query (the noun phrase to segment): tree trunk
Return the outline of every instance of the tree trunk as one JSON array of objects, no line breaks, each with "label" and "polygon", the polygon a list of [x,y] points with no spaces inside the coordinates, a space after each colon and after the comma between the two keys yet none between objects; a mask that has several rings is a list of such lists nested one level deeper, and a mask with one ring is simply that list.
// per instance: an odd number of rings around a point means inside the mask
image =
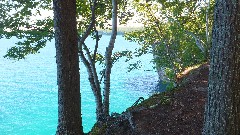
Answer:
[{"label": "tree trunk", "polygon": [[76,0],[53,0],[54,17],[55,39],[56,53],[57,71],[58,93],[58,125],[56,135],[82,135],[83,133],[81,114],[80,87],[79,63],[78,52],[77,38],[76,7]]},{"label": "tree trunk", "polygon": [[209,80],[208,95],[208,99],[205,112],[205,120],[203,134],[206,135],[240,135],[240,13],[240,0],[217,0],[215,7],[214,18],[213,35],[211,52],[210,60],[211,58],[210,67]]},{"label": "tree trunk", "polygon": [[[92,58],[91,57],[89,49],[83,43],[79,42],[80,52],[79,50],[80,56],[87,70],[88,74],[88,79],[95,98],[96,108],[96,116],[97,122],[101,121],[101,120],[103,116],[103,110],[102,97],[101,92],[100,83],[98,79],[97,72],[95,66],[95,64]],[[88,59],[87,60],[83,53],[83,46],[86,48],[84,48],[88,57]]]},{"label": "tree trunk", "polygon": [[209,37],[210,39],[209,34],[209,12],[210,4],[210,0],[209,1],[205,0],[205,4],[207,5],[206,10],[206,42],[208,46],[209,42]]},{"label": "tree trunk", "polygon": [[[97,40],[93,56],[89,53],[91,53],[90,51],[84,42],[85,42],[86,38],[91,34],[91,30],[94,29],[95,29],[96,17],[95,13],[97,4],[97,0],[93,0],[93,5],[91,7],[91,22],[88,27],[84,34],[80,37],[78,42],[79,46],[79,53],[82,60],[87,70],[88,74],[88,79],[95,98],[96,108],[96,116],[97,122],[101,121],[101,120],[103,116],[103,107],[101,91],[100,83],[98,77],[95,65],[95,59],[98,47],[98,38],[95,40]],[[83,53],[85,52],[85,54]],[[84,55],[86,54],[86,56]],[[84,52],[83,51],[84,49]]]},{"label": "tree trunk", "polygon": [[104,95],[103,93],[104,98],[103,103],[104,106],[103,111],[106,118],[109,114],[109,104],[110,86],[110,77],[112,65],[112,60],[111,55],[112,57],[112,51],[114,47],[116,37],[117,33],[117,0],[112,0],[112,32],[111,38],[108,47],[106,48],[105,57],[105,62],[106,66],[104,78]]}]

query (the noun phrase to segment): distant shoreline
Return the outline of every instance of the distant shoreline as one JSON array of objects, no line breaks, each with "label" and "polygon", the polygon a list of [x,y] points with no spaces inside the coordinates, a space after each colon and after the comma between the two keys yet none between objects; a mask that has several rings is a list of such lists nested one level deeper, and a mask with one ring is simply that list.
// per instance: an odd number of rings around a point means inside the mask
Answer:
[{"label": "distant shoreline", "polygon": [[[131,27],[127,26],[125,27],[122,26],[118,27],[117,31],[117,35],[124,35],[124,33],[126,33],[136,31],[142,30],[145,28],[141,27]],[[111,30],[110,29],[108,30],[99,29],[98,28],[99,34],[110,35],[111,34]]]}]

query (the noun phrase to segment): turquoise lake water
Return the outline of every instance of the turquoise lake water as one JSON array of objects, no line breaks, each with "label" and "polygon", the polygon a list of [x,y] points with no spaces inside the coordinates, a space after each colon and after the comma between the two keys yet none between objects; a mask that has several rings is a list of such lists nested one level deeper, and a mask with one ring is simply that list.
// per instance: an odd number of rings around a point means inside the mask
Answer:
[{"label": "turquoise lake water", "polygon": [[[57,123],[57,94],[56,71],[55,48],[54,42],[49,42],[45,48],[41,49],[39,54],[34,55],[30,55],[24,60],[17,61],[6,59],[2,57],[6,52],[7,48],[14,45],[14,43],[18,40],[14,39],[9,40],[5,39],[1,39],[0,42],[0,135],[51,135],[55,134]],[[116,112],[120,113],[130,106],[140,97],[148,97],[153,91],[157,83],[157,73],[151,69],[154,64],[150,63],[152,56],[150,54],[136,59],[142,61],[142,68],[139,70],[134,70],[129,73],[127,71],[128,64],[123,58],[113,66],[111,77],[111,84],[110,107],[111,112]],[[82,100],[82,114],[84,131],[88,132],[95,122],[95,106],[94,97],[89,84],[86,70],[83,64],[80,62],[80,72]],[[136,43],[125,41],[123,37],[119,35],[116,42],[114,51],[119,51],[127,49],[132,50],[138,47]],[[104,35],[101,40],[99,50],[103,53],[105,50],[105,46],[108,44],[110,36]],[[89,44],[94,43],[92,40],[88,39],[86,43]],[[136,61],[137,60],[133,60],[129,63]]]}]

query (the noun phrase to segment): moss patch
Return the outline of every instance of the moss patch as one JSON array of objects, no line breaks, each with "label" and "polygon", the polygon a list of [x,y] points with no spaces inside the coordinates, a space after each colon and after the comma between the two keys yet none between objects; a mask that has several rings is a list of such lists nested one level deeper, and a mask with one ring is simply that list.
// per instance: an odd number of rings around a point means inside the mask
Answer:
[{"label": "moss patch", "polygon": [[92,129],[89,133],[88,135],[104,135],[106,133],[107,125],[108,124],[102,124],[104,125],[100,126],[97,124],[95,124]]}]

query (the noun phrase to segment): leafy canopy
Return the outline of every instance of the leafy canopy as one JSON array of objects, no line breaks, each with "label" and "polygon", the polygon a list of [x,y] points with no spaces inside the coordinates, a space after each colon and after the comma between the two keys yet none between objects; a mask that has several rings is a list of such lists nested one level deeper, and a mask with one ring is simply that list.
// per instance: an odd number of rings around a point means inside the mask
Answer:
[{"label": "leafy canopy", "polygon": [[[29,54],[33,54],[38,53],[41,48],[45,47],[47,41],[51,41],[54,37],[52,9],[52,0],[43,0],[45,1],[37,0],[2,0],[0,3],[0,38],[7,38],[9,39],[13,37],[19,39],[15,46],[9,49],[7,53],[4,57],[16,59],[23,59]],[[111,19],[111,12],[112,8],[111,1],[98,0],[96,4],[96,9],[94,12],[96,17],[94,29],[90,31],[92,38],[96,39],[95,34],[96,28],[101,29],[109,29],[110,27],[109,23]],[[91,11],[95,0],[77,0],[77,14],[78,32],[81,37],[90,25],[93,18]],[[127,14],[126,6],[127,2],[124,0],[119,0],[119,13],[118,15],[123,23],[125,21],[129,18],[124,14]],[[101,38],[101,35],[98,37]]]},{"label": "leafy canopy", "polygon": [[211,33],[212,19],[213,9],[212,11],[213,3],[208,3],[204,1],[186,0],[178,1],[180,0],[175,0],[171,1],[167,0],[162,0],[147,2],[139,2],[139,0],[133,0],[132,6],[137,12],[140,17],[138,21],[144,23],[144,29],[140,31],[136,31],[126,34],[125,37],[126,39],[131,41],[136,42],[142,47],[135,52],[135,56],[140,56],[147,53],[153,53],[154,57],[154,61],[158,70],[164,70],[167,78],[173,81],[176,79],[177,74],[184,70],[185,68],[202,62],[207,60],[208,56],[208,49],[211,41],[208,40]]},{"label": "leafy canopy", "polygon": [[34,54],[38,52],[40,48],[44,47],[47,41],[53,40],[53,21],[51,17],[44,17],[43,19],[39,19],[43,14],[42,12],[46,10],[51,10],[51,0],[42,1],[38,0],[34,1],[16,0],[2,0],[0,3],[0,38],[10,38],[15,37],[21,40],[15,44],[17,45],[9,49],[5,57],[10,57],[16,59],[20,59],[24,58],[27,54]]}]

